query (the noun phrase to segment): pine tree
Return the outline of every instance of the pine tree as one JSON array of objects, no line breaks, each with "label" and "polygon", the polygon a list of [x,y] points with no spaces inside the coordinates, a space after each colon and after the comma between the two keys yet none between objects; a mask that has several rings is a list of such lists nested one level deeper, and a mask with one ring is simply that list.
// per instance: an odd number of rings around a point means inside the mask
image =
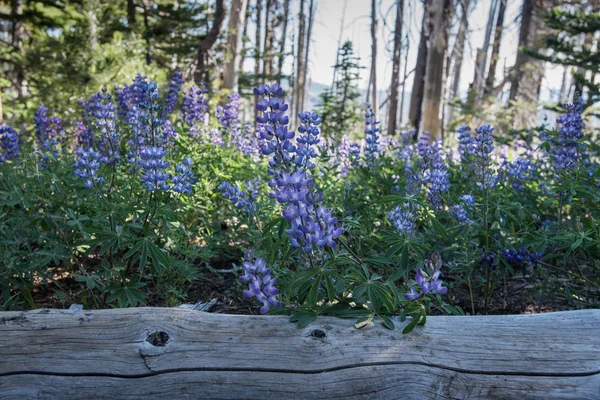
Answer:
[{"label": "pine tree", "polygon": [[338,53],[338,64],[334,66],[337,72],[335,80],[331,89],[324,91],[320,96],[320,101],[317,107],[322,119],[321,131],[323,135],[332,139],[337,144],[345,134],[349,134],[353,125],[361,120],[358,101],[360,94],[358,90],[359,70],[359,58],[355,56],[352,42],[348,41],[343,44]]},{"label": "pine tree", "polygon": [[600,84],[594,83],[593,79],[600,71],[600,53],[592,47],[593,41],[591,40],[596,32],[600,31],[600,9],[581,8],[576,10],[566,10],[555,8],[544,15],[544,21],[550,32],[542,38],[541,43],[548,53],[543,53],[534,49],[527,49],[526,53],[538,59],[565,66],[576,68],[573,77],[579,88],[584,89],[584,107],[587,108],[600,100]]}]

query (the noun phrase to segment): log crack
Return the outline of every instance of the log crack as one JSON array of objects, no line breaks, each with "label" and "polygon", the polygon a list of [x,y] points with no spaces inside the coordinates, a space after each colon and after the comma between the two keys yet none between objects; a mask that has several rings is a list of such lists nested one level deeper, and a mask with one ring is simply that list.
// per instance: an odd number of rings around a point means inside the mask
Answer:
[{"label": "log crack", "polygon": [[587,372],[572,372],[558,373],[503,371],[477,371],[460,368],[455,368],[433,363],[409,361],[373,362],[359,363],[329,368],[307,370],[303,370],[268,368],[242,368],[230,367],[226,368],[212,367],[176,368],[160,370],[154,370],[148,365],[146,357],[140,348],[140,355],[145,365],[149,372],[140,374],[121,374],[105,373],[83,372],[79,373],[69,372],[34,371],[13,371],[4,373],[0,373],[0,377],[20,375],[39,375],[73,377],[103,377],[129,379],[137,379],[166,374],[188,372],[241,372],[264,373],[274,373],[308,375],[321,374],[353,369],[358,368],[386,366],[394,366],[409,365],[420,366],[470,375],[537,377],[584,377],[600,375],[600,370],[596,370]]}]

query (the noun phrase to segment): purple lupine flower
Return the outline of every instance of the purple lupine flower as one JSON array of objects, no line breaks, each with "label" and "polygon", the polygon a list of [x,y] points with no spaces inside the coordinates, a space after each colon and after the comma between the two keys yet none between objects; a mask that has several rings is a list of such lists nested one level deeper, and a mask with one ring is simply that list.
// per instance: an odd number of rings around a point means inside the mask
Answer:
[{"label": "purple lupine flower", "polygon": [[217,106],[217,120],[221,127],[221,132],[225,139],[223,141],[227,143],[230,146],[239,147],[239,142],[243,142],[247,138],[242,137],[242,131],[239,119],[239,114],[241,97],[239,93],[232,93],[228,98],[228,102],[223,106]]},{"label": "purple lupine flower", "polygon": [[410,293],[405,294],[405,300],[414,300],[423,295],[432,294],[438,294],[443,295],[447,293],[448,289],[443,286],[443,282],[440,278],[441,274],[442,261],[439,253],[433,253],[430,259],[425,264],[424,268],[418,268],[415,280],[420,287],[420,293],[416,291],[414,287],[410,287]]},{"label": "purple lupine flower", "polygon": [[170,83],[168,92],[166,97],[164,106],[163,111],[165,115],[171,115],[174,111],[177,105],[179,94],[182,86],[184,82],[181,72],[175,71],[172,78]]},{"label": "purple lupine flower", "polygon": [[317,154],[313,146],[317,145],[320,141],[319,136],[320,132],[318,126],[321,122],[319,115],[315,112],[305,112],[299,114],[300,124],[298,128],[299,135],[296,138],[297,145],[293,162],[300,168],[305,169],[313,169],[316,165],[309,159],[314,158],[318,155]]},{"label": "purple lupine flower", "polygon": [[367,110],[365,114],[365,141],[366,143],[364,152],[367,164],[372,165],[377,157],[380,151],[379,146],[379,141],[380,137],[378,134],[379,130],[379,120],[378,122],[370,104],[366,105]]},{"label": "purple lupine flower", "polygon": [[194,136],[198,136],[197,125],[199,122],[204,121],[209,109],[208,102],[209,104],[209,99],[207,95],[208,90],[197,86],[193,86],[188,91],[184,90],[183,93],[183,102],[182,107],[184,123],[190,128],[190,135]]},{"label": "purple lupine flower", "polygon": [[473,152],[473,136],[468,125],[461,125],[457,130],[458,137],[459,143],[459,151],[461,162],[466,161]]},{"label": "purple lupine flower", "polygon": [[280,307],[281,305],[277,297],[279,291],[276,287],[277,279],[272,277],[270,269],[266,268],[266,261],[260,257],[255,259],[249,250],[245,255],[245,260],[242,265],[244,269],[244,275],[239,277],[240,282],[249,283],[249,288],[243,291],[243,298],[254,298],[263,304],[260,310],[262,314],[266,314],[271,306]]},{"label": "purple lupine flower", "polygon": [[316,190],[314,181],[309,174],[308,161],[314,153],[308,148],[318,140],[320,119],[315,113],[301,113],[300,117],[302,121],[299,145],[302,149],[299,154],[292,141],[296,133],[288,131],[289,118],[285,113],[289,107],[281,97],[283,91],[278,84],[268,85],[261,85],[254,89],[255,96],[263,96],[257,100],[256,109],[262,113],[257,116],[256,120],[260,127],[260,135],[264,142],[261,149],[264,155],[271,155],[268,172],[274,178],[268,183],[272,191],[269,196],[275,199],[283,206],[282,213],[291,226],[286,232],[293,247],[302,249],[308,253],[325,246],[336,247],[336,240],[343,232],[341,228],[336,228],[337,220],[330,211],[319,204],[323,201],[323,194]]},{"label": "purple lupine flower", "polygon": [[41,104],[34,114],[34,118],[35,132],[39,148],[43,154],[43,162],[46,163],[50,157],[57,159],[58,157],[58,149],[55,147],[58,143],[56,138],[59,126],[56,126],[57,122],[61,120],[48,117],[48,108]]},{"label": "purple lupine flower", "polygon": [[94,135],[93,130],[86,126],[85,122],[81,120],[77,120],[74,124],[74,135],[76,138],[76,144],[77,148],[84,148],[86,149],[92,147],[94,144]]},{"label": "purple lupine flower", "polygon": [[502,250],[499,255],[507,260],[510,265],[514,267],[518,267],[530,265],[534,267],[537,266],[543,257],[543,253],[539,252],[531,252],[526,248],[522,248],[518,250],[510,249]]},{"label": "purple lupine flower", "polygon": [[583,119],[581,115],[583,111],[583,101],[579,96],[573,104],[565,104],[564,107],[568,112],[557,119],[557,123],[559,124],[558,135],[550,141],[551,145],[552,167],[556,170],[563,170],[577,167],[578,163],[581,159],[580,150],[582,146],[580,142],[583,136]]},{"label": "purple lupine flower", "polygon": [[536,170],[536,165],[529,159],[521,156],[516,158],[513,162],[506,162],[506,171],[507,177],[512,186],[515,191],[519,192],[524,189],[524,183],[531,180],[535,176]]},{"label": "purple lupine flower", "polygon": [[101,154],[92,149],[80,148],[76,150],[77,161],[73,164],[75,175],[81,179],[85,180],[84,187],[88,189],[92,188],[94,184],[100,184],[105,180],[101,177],[97,176],[97,170],[100,168]]},{"label": "purple lupine flower", "polygon": [[488,253],[484,252],[478,263],[480,266],[482,271],[492,271],[496,269],[496,257],[494,253]]},{"label": "purple lupine flower", "polygon": [[449,178],[450,174],[447,170],[447,166],[444,159],[445,155],[441,140],[437,139],[432,145],[430,154],[431,162],[428,177],[428,181],[429,185],[428,190],[428,198],[430,202],[434,207],[439,209],[442,206],[441,195],[449,190],[450,186]]},{"label": "purple lupine flower", "polygon": [[190,168],[193,163],[192,157],[186,157],[182,164],[176,165],[176,173],[173,177],[173,186],[172,190],[175,192],[184,194],[189,195],[192,191],[192,184],[194,183],[195,179],[194,175]]},{"label": "purple lupine flower", "polygon": [[251,181],[246,182],[247,191],[246,192],[239,189],[228,182],[223,183],[217,188],[222,192],[222,196],[229,199],[234,207],[240,210],[244,215],[252,216],[256,213],[257,207],[257,200],[259,193],[260,180],[256,179]]},{"label": "purple lupine flower", "polygon": [[472,221],[470,213],[465,207],[470,208],[475,207],[475,201],[473,196],[469,194],[460,196],[461,204],[454,205],[451,210],[453,217],[462,222],[468,223]]},{"label": "purple lupine flower", "polygon": [[494,148],[494,144],[492,135],[493,129],[489,124],[485,124],[476,129],[476,134],[473,140],[471,152],[474,171],[477,182],[477,185],[484,189],[494,188],[497,182],[497,178],[491,168],[491,154]]},{"label": "purple lupine flower", "polygon": [[0,128],[0,147],[2,148],[2,152],[0,152],[0,164],[6,160],[16,159],[20,150],[20,136],[15,129],[11,127],[3,124]]},{"label": "purple lupine flower", "polygon": [[98,151],[101,155],[100,161],[107,164],[114,164],[120,160],[120,153],[119,136],[116,129],[115,119],[116,119],[115,107],[112,101],[112,96],[107,91],[105,87],[100,94],[98,92],[93,101],[89,105],[89,111],[93,118],[93,124],[98,132],[97,140],[98,144]]},{"label": "purple lupine flower", "polygon": [[140,159],[140,165],[143,171],[142,180],[146,187],[148,192],[160,191],[168,191],[170,187],[167,182],[171,176],[165,171],[169,164],[168,162],[163,160],[163,158],[166,154],[166,150],[160,147],[144,147],[139,151]]},{"label": "purple lupine flower", "polygon": [[410,204],[405,204],[402,206],[398,206],[388,212],[388,219],[392,224],[399,232],[404,233],[411,234],[415,232],[416,228],[416,217],[411,210]]}]

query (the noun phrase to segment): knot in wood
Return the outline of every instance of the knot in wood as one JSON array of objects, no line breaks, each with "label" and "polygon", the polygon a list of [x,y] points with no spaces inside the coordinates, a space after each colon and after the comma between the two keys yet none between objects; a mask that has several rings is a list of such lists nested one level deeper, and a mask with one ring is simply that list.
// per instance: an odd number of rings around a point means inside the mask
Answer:
[{"label": "knot in wood", "polygon": [[148,336],[146,340],[149,343],[153,346],[160,347],[165,347],[169,340],[169,336],[166,332],[162,331],[155,331]]},{"label": "knot in wood", "polygon": [[326,338],[327,337],[326,333],[322,330],[318,329],[313,329],[315,330],[311,331],[310,336],[320,339]]}]

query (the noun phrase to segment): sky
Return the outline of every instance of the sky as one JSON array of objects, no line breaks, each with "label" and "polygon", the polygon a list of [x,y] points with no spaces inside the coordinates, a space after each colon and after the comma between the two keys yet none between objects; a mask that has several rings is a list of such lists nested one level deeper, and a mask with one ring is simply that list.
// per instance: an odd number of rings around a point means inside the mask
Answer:
[{"label": "sky", "polygon": [[[333,65],[335,64],[343,17],[344,23],[341,32],[341,42],[348,40],[353,41],[355,53],[361,58],[361,64],[359,88],[366,89],[369,82],[371,46],[370,22],[371,0],[315,0],[316,10],[311,42],[308,66],[308,83],[330,86],[333,78]],[[395,0],[379,0],[378,53],[377,77],[381,103],[387,98],[383,93],[389,90],[392,68],[393,31],[395,22]],[[459,93],[464,100],[469,86],[473,79],[476,49],[483,45],[489,11],[492,0],[472,0],[472,9],[469,19],[469,27],[462,66]],[[507,0],[503,35],[501,43],[499,62],[496,73],[496,84],[500,83],[504,75],[514,64],[516,58],[520,25],[520,16],[523,0]],[[410,47],[408,58],[408,72],[413,69],[416,62],[422,17],[422,0],[405,0],[403,35],[403,44],[408,26]],[[557,101],[564,71],[563,67],[547,64],[542,85],[541,101]],[[286,51],[292,52],[292,39],[297,36],[297,21],[299,1],[292,1],[290,12]],[[288,56],[284,65],[284,74],[292,74],[293,58]],[[455,17],[450,37],[449,52],[453,45],[458,24]],[[251,57],[246,59],[244,67],[247,71],[254,71],[254,61]],[[248,37],[255,38],[255,24],[251,22],[248,26]],[[414,74],[410,74],[407,80],[406,92],[411,92]],[[310,2],[305,0],[307,14]],[[401,65],[402,74],[405,66]],[[508,84],[504,90],[510,89]]]},{"label": "sky", "polygon": [[[329,85],[332,79],[340,30],[342,16],[344,16],[344,26],[342,32],[342,41],[351,40],[362,64],[360,87],[366,88],[368,84],[371,48],[370,23],[370,0],[317,0],[317,9],[312,37],[309,65],[309,78],[316,82]],[[380,0],[380,8],[378,38],[378,85],[382,90],[388,86],[391,79],[393,34],[395,15],[394,0]],[[475,50],[482,46],[491,0],[479,0],[469,17],[469,33],[466,46],[466,52],[461,71],[461,92],[466,92],[473,77]],[[522,0],[508,0],[496,82],[502,78],[504,66],[509,67],[513,65],[516,57]],[[415,64],[422,16],[421,1],[405,0],[404,27],[410,26],[409,38],[410,48],[408,63],[410,71]],[[560,89],[563,70],[559,67],[547,68],[543,86],[550,89]],[[412,87],[412,79],[409,78],[408,87]],[[451,36],[450,49],[454,40]],[[455,25],[453,34],[457,29]]]}]

